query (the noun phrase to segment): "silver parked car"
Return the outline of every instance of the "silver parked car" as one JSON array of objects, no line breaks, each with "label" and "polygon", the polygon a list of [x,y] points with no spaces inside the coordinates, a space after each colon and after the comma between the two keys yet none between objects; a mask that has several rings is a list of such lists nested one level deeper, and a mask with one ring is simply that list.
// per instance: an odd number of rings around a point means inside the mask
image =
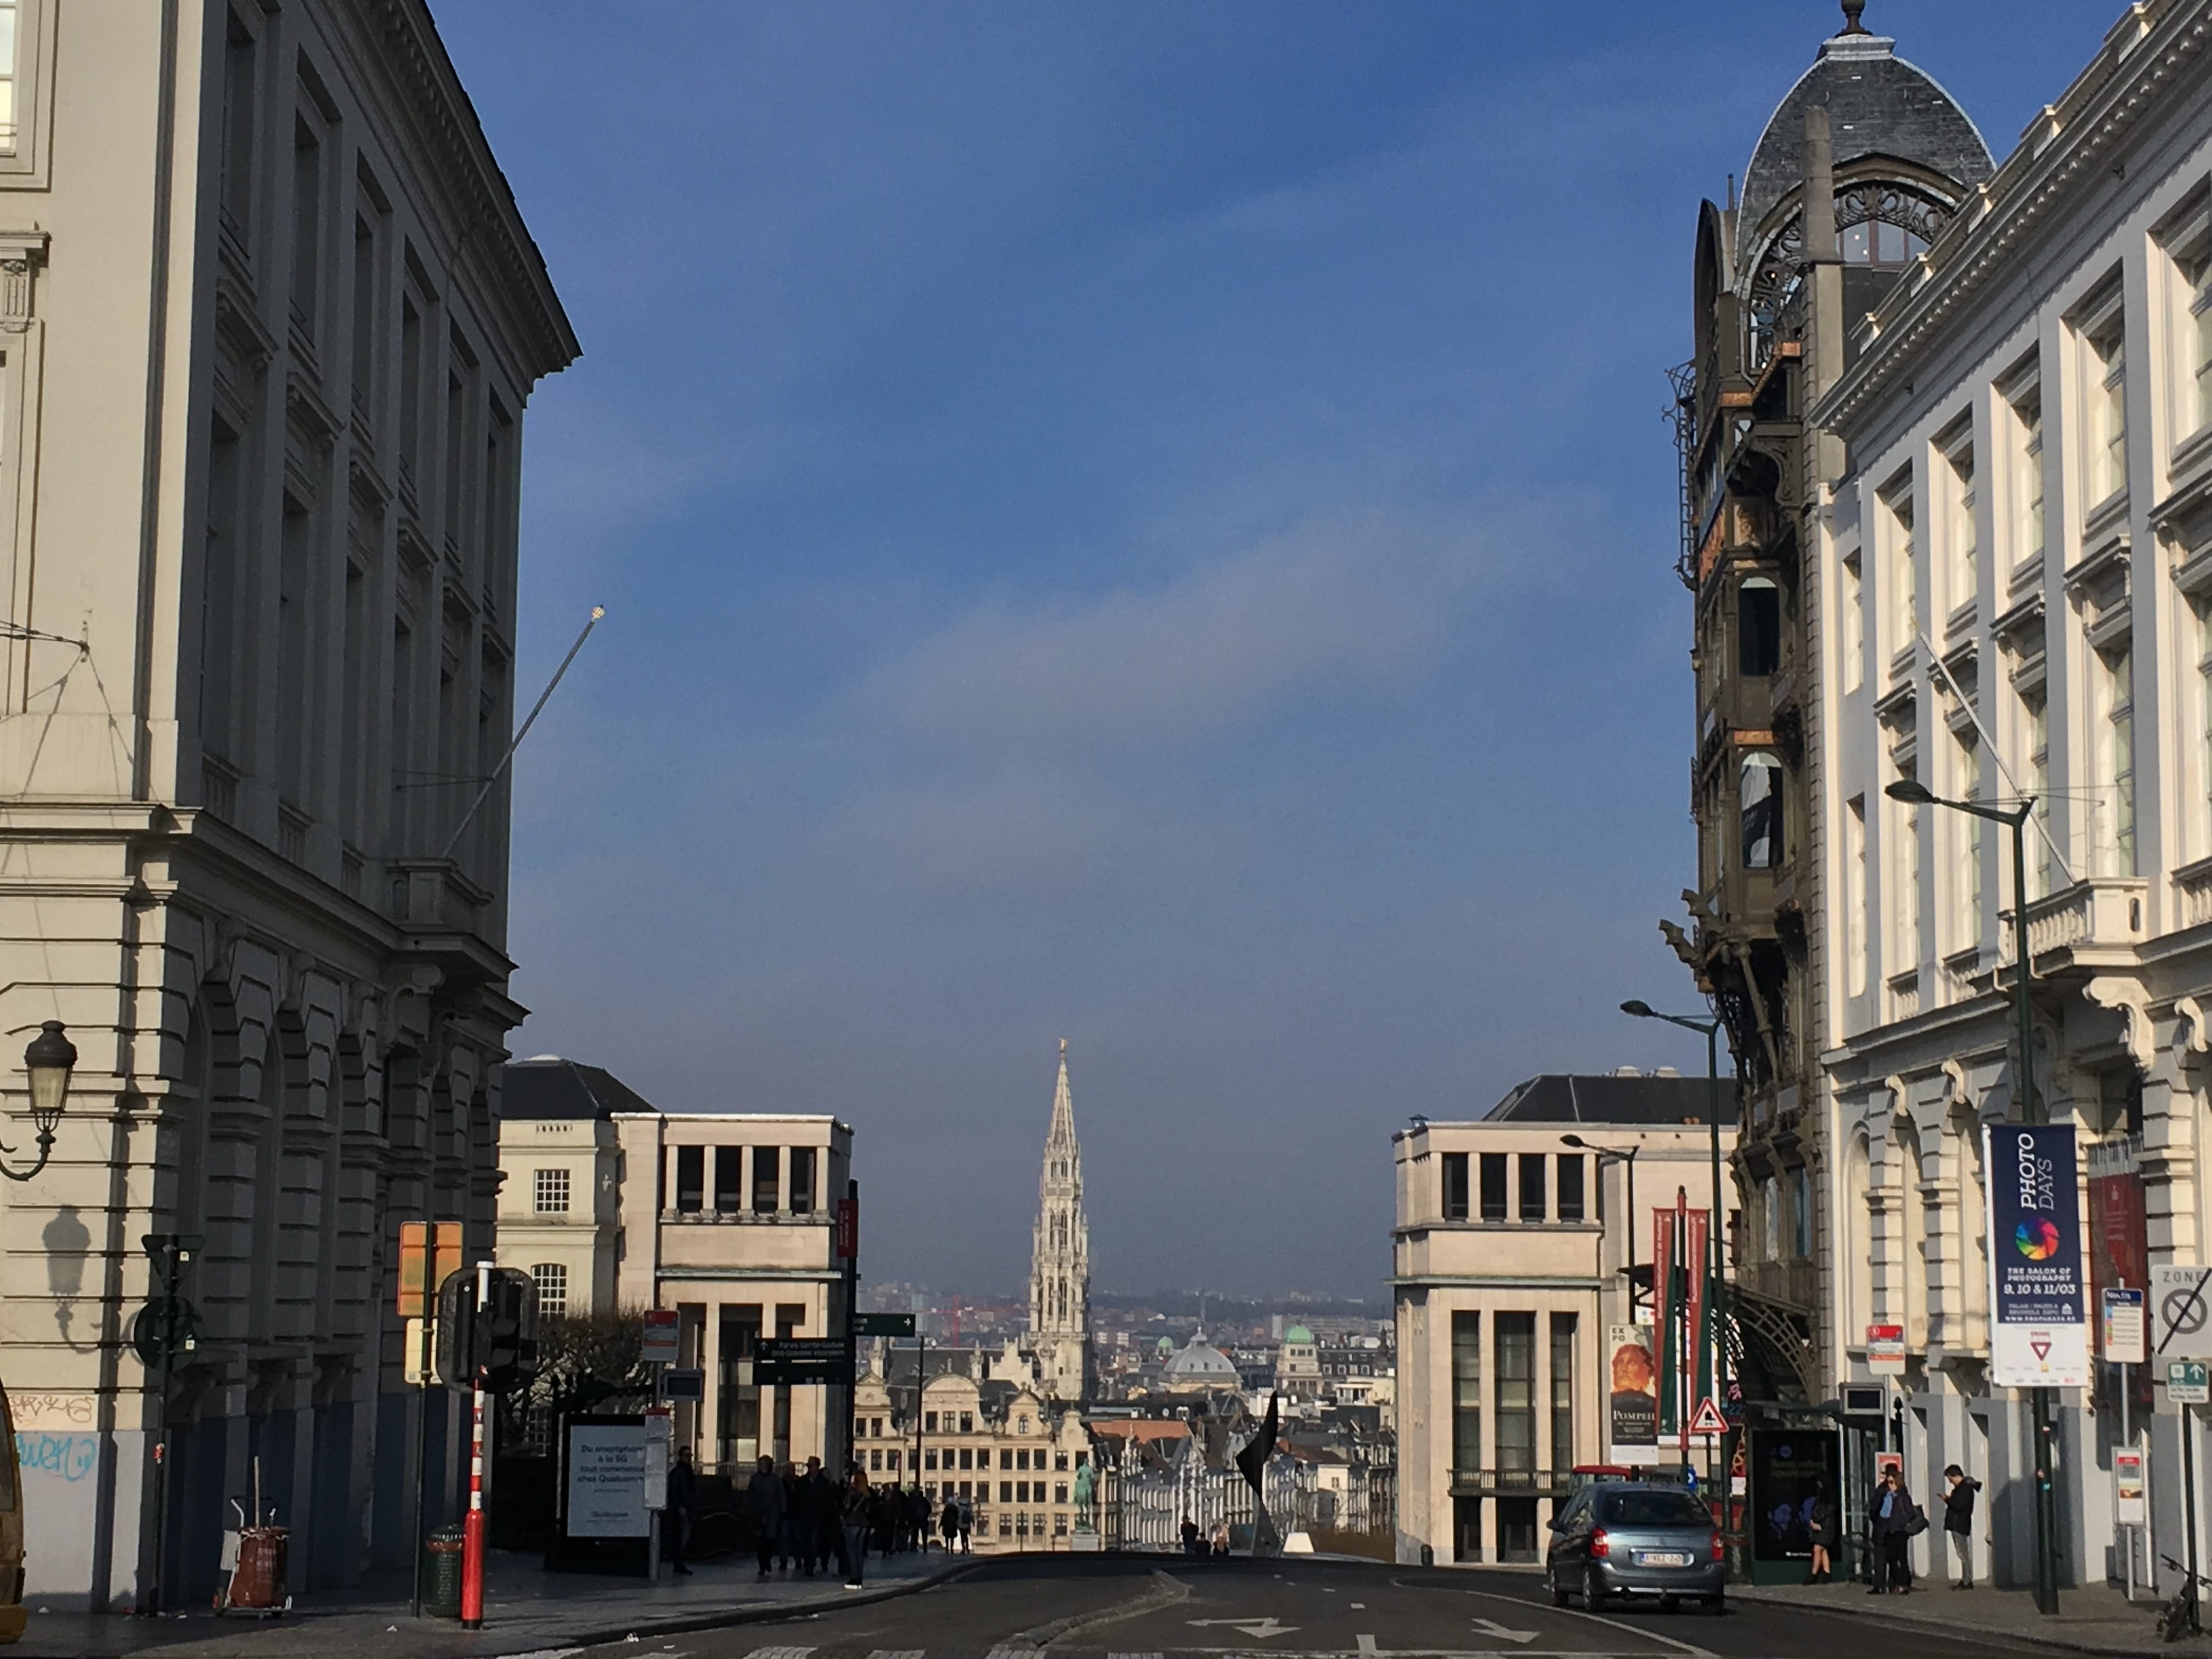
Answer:
[{"label": "silver parked car", "polygon": [[1680,1486],[1607,1480],[1589,1486],[1568,1501],[1553,1520],[1546,1565],[1547,1579],[1554,1606],[1565,1607],[1577,1592],[1591,1611],[1614,1596],[1656,1597],[1669,1607],[1680,1599],[1695,1598],[1713,1613],[1724,1611],[1727,1568],[1722,1539],[1708,1507]]}]

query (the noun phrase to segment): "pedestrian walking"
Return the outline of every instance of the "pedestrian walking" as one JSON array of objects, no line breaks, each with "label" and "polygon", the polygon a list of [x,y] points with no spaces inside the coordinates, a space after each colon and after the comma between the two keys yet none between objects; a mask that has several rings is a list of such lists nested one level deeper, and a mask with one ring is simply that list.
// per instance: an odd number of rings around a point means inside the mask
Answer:
[{"label": "pedestrian walking", "polygon": [[684,1555],[692,1513],[696,1503],[696,1477],[690,1448],[680,1448],[666,1476],[665,1501],[662,1522],[663,1551],[673,1575],[692,1576]]},{"label": "pedestrian walking", "polygon": [[972,1535],[975,1517],[973,1501],[963,1497],[959,1502],[958,1535],[960,1553],[963,1554],[972,1554]]},{"label": "pedestrian walking", "polygon": [[1186,1513],[1179,1525],[1183,1553],[1187,1555],[1195,1556],[1201,1553],[1200,1547],[1200,1529],[1190,1516]]},{"label": "pedestrian walking", "polygon": [[747,1485],[745,1497],[747,1514],[755,1532],[759,1581],[768,1581],[774,1569],[777,1550],[785,1540],[787,1491],[784,1480],[776,1472],[773,1457],[763,1455]]},{"label": "pedestrian walking", "polygon": [[809,1495],[803,1470],[795,1462],[786,1464],[781,1476],[784,1491],[784,1507],[779,1548],[781,1567],[788,1574],[803,1566],[806,1576],[814,1576],[813,1531],[806,1516]]},{"label": "pedestrian walking", "polygon": [[940,1518],[940,1528],[945,1553],[949,1556],[954,1553],[959,1539],[959,1504],[957,1498],[948,1495],[943,1504]]},{"label": "pedestrian walking", "polygon": [[1959,1576],[1954,1587],[1963,1590],[1973,1588],[1972,1577],[1972,1531],[1976,1494],[1981,1490],[1981,1483],[1966,1475],[1958,1464],[1947,1465],[1944,1474],[1948,1484],[1945,1498],[1944,1528],[1953,1554],[1958,1564]]},{"label": "pedestrian walking", "polygon": [[842,1513],[842,1490],[823,1468],[818,1457],[809,1457],[807,1467],[808,1502],[805,1518],[812,1539],[809,1577],[817,1565],[826,1570],[833,1559],[841,1563],[844,1555]]},{"label": "pedestrian walking", "polygon": [[1224,1519],[1218,1519],[1213,1527],[1211,1536],[1211,1553],[1217,1557],[1227,1557],[1230,1553],[1230,1535],[1228,1524]]},{"label": "pedestrian walking", "polygon": [[871,1494],[866,1471],[855,1464],[851,1471],[842,1503],[842,1527],[847,1589],[863,1589],[863,1568],[870,1528]]},{"label": "pedestrian walking", "polygon": [[1832,1571],[1832,1553],[1838,1540],[1837,1508],[1824,1483],[1816,1481],[1808,1510],[1807,1519],[1811,1550],[1808,1583],[1829,1583]]}]

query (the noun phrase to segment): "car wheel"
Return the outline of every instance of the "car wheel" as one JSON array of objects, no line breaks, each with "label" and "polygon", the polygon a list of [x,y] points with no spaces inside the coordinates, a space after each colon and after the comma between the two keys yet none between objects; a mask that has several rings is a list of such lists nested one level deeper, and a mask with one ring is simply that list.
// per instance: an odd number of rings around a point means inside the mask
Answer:
[{"label": "car wheel", "polygon": [[1558,1576],[1556,1568],[1547,1566],[1547,1584],[1553,1606],[1556,1608],[1565,1608],[1569,1604],[1571,1598],[1567,1590],[1562,1584]]},{"label": "car wheel", "polygon": [[1702,1605],[1706,1613],[1714,1616],[1724,1615],[1727,1609],[1727,1600],[1724,1594],[1716,1594],[1703,1598]]},{"label": "car wheel", "polygon": [[1583,1588],[1583,1599],[1586,1611],[1595,1612],[1605,1602],[1606,1595],[1598,1570],[1594,1565],[1586,1570]]}]

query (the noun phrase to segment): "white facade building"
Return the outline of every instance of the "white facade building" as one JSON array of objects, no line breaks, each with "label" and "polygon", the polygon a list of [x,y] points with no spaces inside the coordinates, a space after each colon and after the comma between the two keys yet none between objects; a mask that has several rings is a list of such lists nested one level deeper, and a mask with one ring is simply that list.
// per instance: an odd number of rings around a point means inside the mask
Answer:
[{"label": "white facade building", "polygon": [[[2038,799],[2027,895],[2036,995],[2034,1084],[2054,1122],[2072,1122],[2098,1176],[2083,1204],[2085,1241],[2136,1285],[2144,1263],[2202,1261],[2207,1216],[2198,1165],[2212,1069],[2212,6],[2201,0],[2151,0],[2123,14],[2103,49],[1875,313],[1856,319],[1857,356],[1807,414],[1834,436],[1813,477],[1806,585],[1817,607],[1818,720],[1808,733],[1826,911],[1822,920],[1827,1305],[1838,1382],[1866,1378],[1864,1330],[1875,1321],[1905,1328],[1907,1478],[1924,1495],[1955,1461],[1999,1492],[2029,1471],[2026,1396],[1990,1388],[1983,1125],[2013,1110],[2018,1091],[2010,832],[1942,806],[1907,807],[1885,793],[1900,778],[1954,799]],[[2102,1405],[2069,1393],[2060,1426],[2068,1583],[2120,1575],[2108,1498],[2118,1396],[2108,1383]],[[1983,1571],[2016,1584],[2033,1577],[2032,1507],[2022,1497],[1977,1528]],[[2180,1555],[2179,1478],[2154,1480],[2159,1550]],[[2178,1420],[2160,1410],[2152,1468],[2178,1477]]]},{"label": "white facade building", "polygon": [[[205,1605],[229,1495],[260,1485],[291,1534],[291,1582],[304,1593],[412,1558],[416,1391],[403,1385],[392,1264],[403,1218],[461,1218],[472,1254],[490,1249],[500,1060],[521,1011],[507,996],[506,787],[463,828],[470,788],[412,787],[489,773],[511,731],[520,418],[534,384],[574,357],[577,343],[422,0],[202,0],[111,4],[14,0],[0,62],[0,1029],[65,1021],[82,1058],[52,1168],[0,1193],[0,1358],[25,1443],[30,1598],[54,1608],[140,1607],[159,1566],[168,1606]],[[203,1322],[168,1400],[167,1560],[153,1559],[161,1399],[124,1337],[149,1284],[142,1234],[204,1235],[185,1287]],[[434,1491],[453,1486],[452,1418],[439,1397],[430,1422]]]}]

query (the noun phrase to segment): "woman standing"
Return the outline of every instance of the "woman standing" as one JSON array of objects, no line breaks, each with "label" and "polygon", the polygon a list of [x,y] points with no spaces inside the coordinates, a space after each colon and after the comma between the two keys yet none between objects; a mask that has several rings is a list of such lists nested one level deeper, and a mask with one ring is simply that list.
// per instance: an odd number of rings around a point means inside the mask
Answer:
[{"label": "woman standing", "polygon": [[1810,1560],[1808,1583],[1826,1583],[1832,1581],[1832,1551],[1838,1538],[1838,1513],[1823,1482],[1816,1482],[1808,1510],[1808,1528],[1810,1543]]}]

